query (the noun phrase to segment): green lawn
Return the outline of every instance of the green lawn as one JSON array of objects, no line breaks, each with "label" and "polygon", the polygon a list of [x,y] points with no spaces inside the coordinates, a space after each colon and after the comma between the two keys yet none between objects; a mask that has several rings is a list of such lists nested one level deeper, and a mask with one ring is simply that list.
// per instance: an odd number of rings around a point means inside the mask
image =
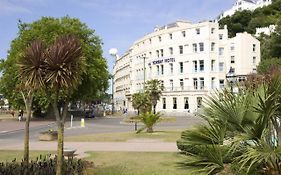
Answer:
[{"label": "green lawn", "polygon": [[186,158],[178,153],[151,153],[145,152],[147,153],[135,152],[90,152],[90,157],[86,158],[88,160],[93,161],[95,165],[94,169],[87,174],[102,175],[189,175],[189,170],[181,168],[178,163],[184,160]]},{"label": "green lawn", "polygon": [[[22,161],[20,160],[23,159],[23,151],[14,151],[4,150],[0,150],[0,162],[4,162],[8,161],[9,162],[15,159],[15,157],[18,161]],[[31,159],[35,159],[37,157],[41,155],[54,154],[54,152],[50,151],[30,151],[30,157]]]},{"label": "green lawn", "polygon": [[150,133],[142,132],[138,134],[134,132],[113,133],[102,133],[89,135],[77,136],[73,136],[65,137],[65,141],[82,142],[125,142],[129,140],[136,139],[155,139],[166,142],[174,142],[179,139],[181,134],[182,130],[176,130],[172,131],[155,131],[154,133]]}]

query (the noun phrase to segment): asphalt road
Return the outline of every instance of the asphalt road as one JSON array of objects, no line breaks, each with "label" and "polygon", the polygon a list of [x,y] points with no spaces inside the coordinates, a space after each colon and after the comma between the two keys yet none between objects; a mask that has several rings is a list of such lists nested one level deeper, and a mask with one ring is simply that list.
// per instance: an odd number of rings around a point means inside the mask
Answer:
[{"label": "asphalt road", "polygon": [[[85,119],[85,127],[80,127],[80,118],[74,119],[71,128],[71,124],[68,120],[65,125],[65,136],[82,135],[98,133],[126,132],[134,131],[134,123],[123,123],[123,116],[115,118],[101,118]],[[176,120],[172,122],[166,122],[158,123],[155,128],[157,130],[167,130],[184,129],[188,128],[197,123],[202,123],[202,120],[198,118],[190,116],[185,116],[181,117],[176,117]],[[0,144],[11,144],[15,143],[22,142],[24,138],[24,133],[22,129],[17,131],[13,131],[5,133],[0,133]],[[51,124],[30,128],[30,140],[33,141],[38,140],[39,134],[40,132],[45,131],[51,129],[56,130],[56,123],[49,123]],[[142,126],[139,122],[138,128]]]}]

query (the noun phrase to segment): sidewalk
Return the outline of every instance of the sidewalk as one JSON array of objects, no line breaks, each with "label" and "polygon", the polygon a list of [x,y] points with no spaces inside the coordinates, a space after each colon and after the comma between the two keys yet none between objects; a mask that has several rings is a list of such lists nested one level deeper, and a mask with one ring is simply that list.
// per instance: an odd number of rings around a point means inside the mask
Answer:
[{"label": "sidewalk", "polygon": [[[153,141],[154,142],[143,140],[138,140],[140,141],[128,142],[65,142],[64,144],[64,148],[72,148],[77,150],[76,153],[81,159],[81,157],[85,157],[88,155],[84,153],[86,152],[91,151],[113,151],[136,152],[177,152],[178,150],[176,144],[176,143],[169,142]],[[30,150],[39,150],[41,151],[46,150],[53,151],[57,149],[57,142],[56,142],[55,142],[33,141],[35,142],[30,142]],[[0,150],[23,150],[23,143],[19,144],[7,145],[0,145]],[[0,142],[2,142],[1,139]]]}]

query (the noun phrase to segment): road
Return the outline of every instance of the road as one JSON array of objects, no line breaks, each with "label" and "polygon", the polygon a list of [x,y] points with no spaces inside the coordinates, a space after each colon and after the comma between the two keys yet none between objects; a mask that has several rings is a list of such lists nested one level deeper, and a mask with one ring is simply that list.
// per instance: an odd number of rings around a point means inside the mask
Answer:
[{"label": "road", "polygon": [[[103,118],[99,118],[87,119],[85,121],[85,127],[80,127],[80,118],[74,119],[72,126],[70,128],[70,121],[66,122],[65,127],[65,136],[82,135],[98,133],[126,132],[134,131],[134,123],[126,123],[122,122],[123,118],[122,116],[119,117]],[[185,129],[197,123],[201,123],[203,120],[190,116],[186,116],[182,117],[176,117],[176,120],[173,122],[166,122],[158,123],[155,128],[157,130],[166,130]],[[14,131],[4,132],[0,132],[0,143],[3,147],[3,145],[10,145],[18,143],[23,142],[24,135],[23,130],[16,130],[16,127]],[[30,127],[30,141],[34,141],[38,140],[39,134],[40,132],[45,131],[51,129],[56,130],[56,123],[52,122],[47,123],[41,125]],[[5,125],[5,121],[0,121],[0,127]],[[138,127],[141,127],[141,124],[138,124]]]}]

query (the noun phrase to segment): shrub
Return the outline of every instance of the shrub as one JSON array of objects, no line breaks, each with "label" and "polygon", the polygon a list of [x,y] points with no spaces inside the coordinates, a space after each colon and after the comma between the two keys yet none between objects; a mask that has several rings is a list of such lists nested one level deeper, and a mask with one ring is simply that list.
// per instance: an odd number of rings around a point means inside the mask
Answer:
[{"label": "shrub", "polygon": [[[1,162],[0,165],[0,174],[3,175],[18,175],[22,174],[43,175],[51,175],[56,174],[56,157],[54,158],[50,158],[50,155],[46,156],[41,156],[41,155],[35,160],[30,162],[28,166],[25,165],[23,159],[21,162],[17,162],[15,158],[12,162]],[[63,174],[66,175],[83,175],[87,166],[89,166],[88,162],[84,161],[80,159],[68,159],[70,160],[65,160],[63,166]],[[92,164],[91,162],[90,165]]]}]

